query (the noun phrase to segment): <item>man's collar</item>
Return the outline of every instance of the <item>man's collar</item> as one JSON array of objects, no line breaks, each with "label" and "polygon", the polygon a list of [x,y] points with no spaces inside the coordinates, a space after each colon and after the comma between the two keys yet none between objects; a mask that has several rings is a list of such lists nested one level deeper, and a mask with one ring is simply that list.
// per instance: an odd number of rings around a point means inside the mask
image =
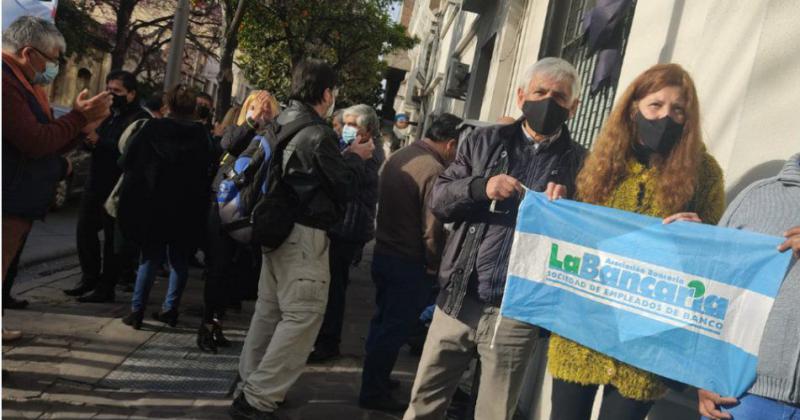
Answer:
[{"label": "man's collar", "polygon": [[547,147],[557,139],[561,136],[563,130],[563,126],[558,129],[553,135],[547,136],[541,141],[536,141],[525,129],[525,123],[523,122],[520,126],[526,140],[531,144],[532,144],[537,151],[540,147]]}]

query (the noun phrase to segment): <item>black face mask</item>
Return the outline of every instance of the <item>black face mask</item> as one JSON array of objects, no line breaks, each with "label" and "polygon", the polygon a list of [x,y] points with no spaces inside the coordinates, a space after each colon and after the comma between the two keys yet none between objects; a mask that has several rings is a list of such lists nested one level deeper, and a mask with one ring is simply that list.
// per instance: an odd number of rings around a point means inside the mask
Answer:
[{"label": "black face mask", "polygon": [[122,95],[120,95],[112,94],[113,98],[112,101],[112,107],[119,109],[127,105],[128,104],[126,96]]},{"label": "black face mask", "polygon": [[636,121],[638,129],[638,133],[644,147],[655,153],[665,156],[669,154],[682,137],[684,125],[677,123],[668,116],[654,120],[648,120],[639,112],[637,112]]},{"label": "black face mask", "polygon": [[198,106],[196,110],[197,115],[199,119],[204,120],[208,119],[211,114],[211,109],[206,106]]},{"label": "black face mask", "polygon": [[569,110],[561,106],[552,98],[549,98],[536,101],[525,101],[523,105],[522,110],[528,125],[532,130],[539,134],[546,135],[553,135],[569,117]]}]

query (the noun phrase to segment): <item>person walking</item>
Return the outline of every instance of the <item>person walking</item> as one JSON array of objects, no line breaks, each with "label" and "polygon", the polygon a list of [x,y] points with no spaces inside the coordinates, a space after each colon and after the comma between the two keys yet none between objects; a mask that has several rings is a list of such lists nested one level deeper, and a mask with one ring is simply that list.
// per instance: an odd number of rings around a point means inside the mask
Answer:
[{"label": "person walking", "polygon": [[120,230],[126,239],[136,244],[141,250],[141,262],[138,269],[131,305],[131,311],[122,321],[137,330],[141,327],[150,292],[157,270],[166,255],[170,268],[169,285],[161,311],[153,313],[153,319],[175,326],[178,319],[178,307],[188,276],[189,253],[201,238],[203,232],[196,227],[203,225],[208,203],[208,186],[211,145],[207,129],[195,119],[195,94],[185,86],[178,85],[166,94],[165,103],[168,111],[165,118],[149,120],[130,138],[120,162],[124,176],[120,188],[117,216]]},{"label": "person walking", "polygon": [[[720,219],[724,206],[724,191],[722,171],[703,143],[697,92],[689,74],[677,64],[659,64],[643,72],[627,87],[608,117],[577,179],[577,200],[661,218],[667,223],[680,220],[694,222],[715,223]],[[548,368],[553,376],[551,420],[589,420],[598,386],[604,385],[599,419],[604,420],[643,420],[655,401],[666,393],[668,381],[653,374],[618,361],[553,333],[550,339],[548,355]]]},{"label": "person walking", "polygon": [[273,202],[283,199],[286,205],[296,209],[290,216],[294,221],[291,231],[276,249],[264,248],[256,305],[240,358],[239,372],[241,379],[229,412],[233,419],[277,418],[274,412],[302,371],[323,319],[330,280],[327,231],[342,218],[345,204],[356,195],[365,170],[365,161],[371,158],[374,148],[373,142],[355,142],[340,153],[335,133],[323,118],[331,115],[335,105],[337,78],[331,66],[323,61],[312,59],[301,61],[293,70],[289,105],[276,119],[282,144],[277,146],[272,161],[279,177],[270,181],[270,188],[280,185],[286,196],[270,196]]},{"label": "person walking", "polygon": [[460,118],[450,114],[443,114],[434,118],[423,139],[401,149],[390,156],[381,174],[376,241],[372,266],[372,275],[376,288],[376,312],[372,319],[366,342],[366,350],[359,401],[360,407],[389,411],[402,411],[407,405],[394,399],[390,391],[396,386],[390,376],[399,353],[417,319],[431,299],[445,238],[444,228],[429,209],[431,191],[438,176],[454,160],[458,143]]}]

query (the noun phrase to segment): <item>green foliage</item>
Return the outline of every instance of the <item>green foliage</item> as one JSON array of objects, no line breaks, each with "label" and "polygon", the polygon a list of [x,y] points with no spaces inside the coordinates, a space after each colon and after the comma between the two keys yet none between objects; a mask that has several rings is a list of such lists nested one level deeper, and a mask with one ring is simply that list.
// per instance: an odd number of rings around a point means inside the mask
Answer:
[{"label": "green foliage", "polygon": [[253,85],[272,91],[279,99],[286,99],[289,93],[291,69],[302,59],[311,57],[325,59],[338,71],[341,85],[337,105],[345,106],[356,103],[366,103],[374,106],[380,103],[382,91],[381,82],[384,76],[385,64],[380,58],[394,50],[410,49],[418,41],[408,36],[403,26],[392,21],[387,11],[393,0],[276,0],[260,2],[249,10],[243,21],[239,35],[240,41],[238,62]]}]

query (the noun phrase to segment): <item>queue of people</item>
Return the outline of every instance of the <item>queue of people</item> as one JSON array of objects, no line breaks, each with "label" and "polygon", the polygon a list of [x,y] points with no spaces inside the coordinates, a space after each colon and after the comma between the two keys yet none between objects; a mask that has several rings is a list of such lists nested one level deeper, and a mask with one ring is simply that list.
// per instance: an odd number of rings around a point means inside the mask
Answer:
[{"label": "queue of people", "polygon": [[[713,224],[786,237],[779,251],[795,253],[764,332],[756,382],[741,400],[699,389],[699,413],[709,419],[755,419],[767,413],[800,415],[800,331],[796,305],[800,297],[800,154],[790,157],[780,174],[747,187],[725,210],[723,171],[703,144],[699,97],[690,74],[677,64],[658,64],[644,71],[624,90],[589,151],[571,139],[567,121],[576,116],[581,88],[576,68],[561,58],[542,58],[521,74],[515,100],[522,117],[473,131],[459,143],[461,118],[448,114],[435,115],[419,140],[409,143],[409,117],[398,113],[389,138],[391,155],[385,157],[379,118],[371,106],[360,104],[335,111],[339,82],[335,70],[323,60],[305,59],[293,69],[290,95],[284,110],[269,91],[256,91],[214,126],[212,98],[180,84],[143,102],[135,76],[121,69],[106,76],[106,90],[92,97],[81,91],[69,113],[55,120],[42,86],[53,81],[65,39],[50,22],[22,16],[3,32],[3,281],[12,275],[33,222],[46,216],[58,182],[72,170],[62,155],[73,147],[86,147],[92,154],[90,174],[81,203],[76,235],[82,274],[77,286],[64,292],[84,303],[113,302],[119,281],[133,284],[131,310],[122,321],[135,329],[141,328],[154,278],[165,262],[169,270],[168,288],[161,309],[152,314],[153,319],[175,327],[190,261],[198,247],[204,251],[204,305],[196,346],[211,353],[231,344],[222,331],[227,307],[241,300],[245,284],[258,282],[255,310],[241,351],[238,382],[229,412],[233,419],[272,419],[307,364],[339,357],[351,266],[359,264],[365,245],[375,239],[371,273],[376,290],[375,309],[366,340],[359,403],[362,408],[404,413],[404,419],[443,419],[463,374],[476,357],[481,365],[474,410],[476,419],[512,419],[527,367],[540,337],[549,335],[547,368],[552,375],[551,420],[590,419],[599,386],[603,387],[599,419],[641,420],[668,389],[683,389],[683,385],[629,365],[533,325],[503,317],[500,312],[519,204],[527,189],[546,193],[551,200],[566,198],[661,218],[667,223],[679,221]],[[409,400],[395,396],[398,382],[391,376],[399,352],[421,314],[432,306],[432,317]],[[20,333],[3,329],[3,340],[18,338]]]}]

